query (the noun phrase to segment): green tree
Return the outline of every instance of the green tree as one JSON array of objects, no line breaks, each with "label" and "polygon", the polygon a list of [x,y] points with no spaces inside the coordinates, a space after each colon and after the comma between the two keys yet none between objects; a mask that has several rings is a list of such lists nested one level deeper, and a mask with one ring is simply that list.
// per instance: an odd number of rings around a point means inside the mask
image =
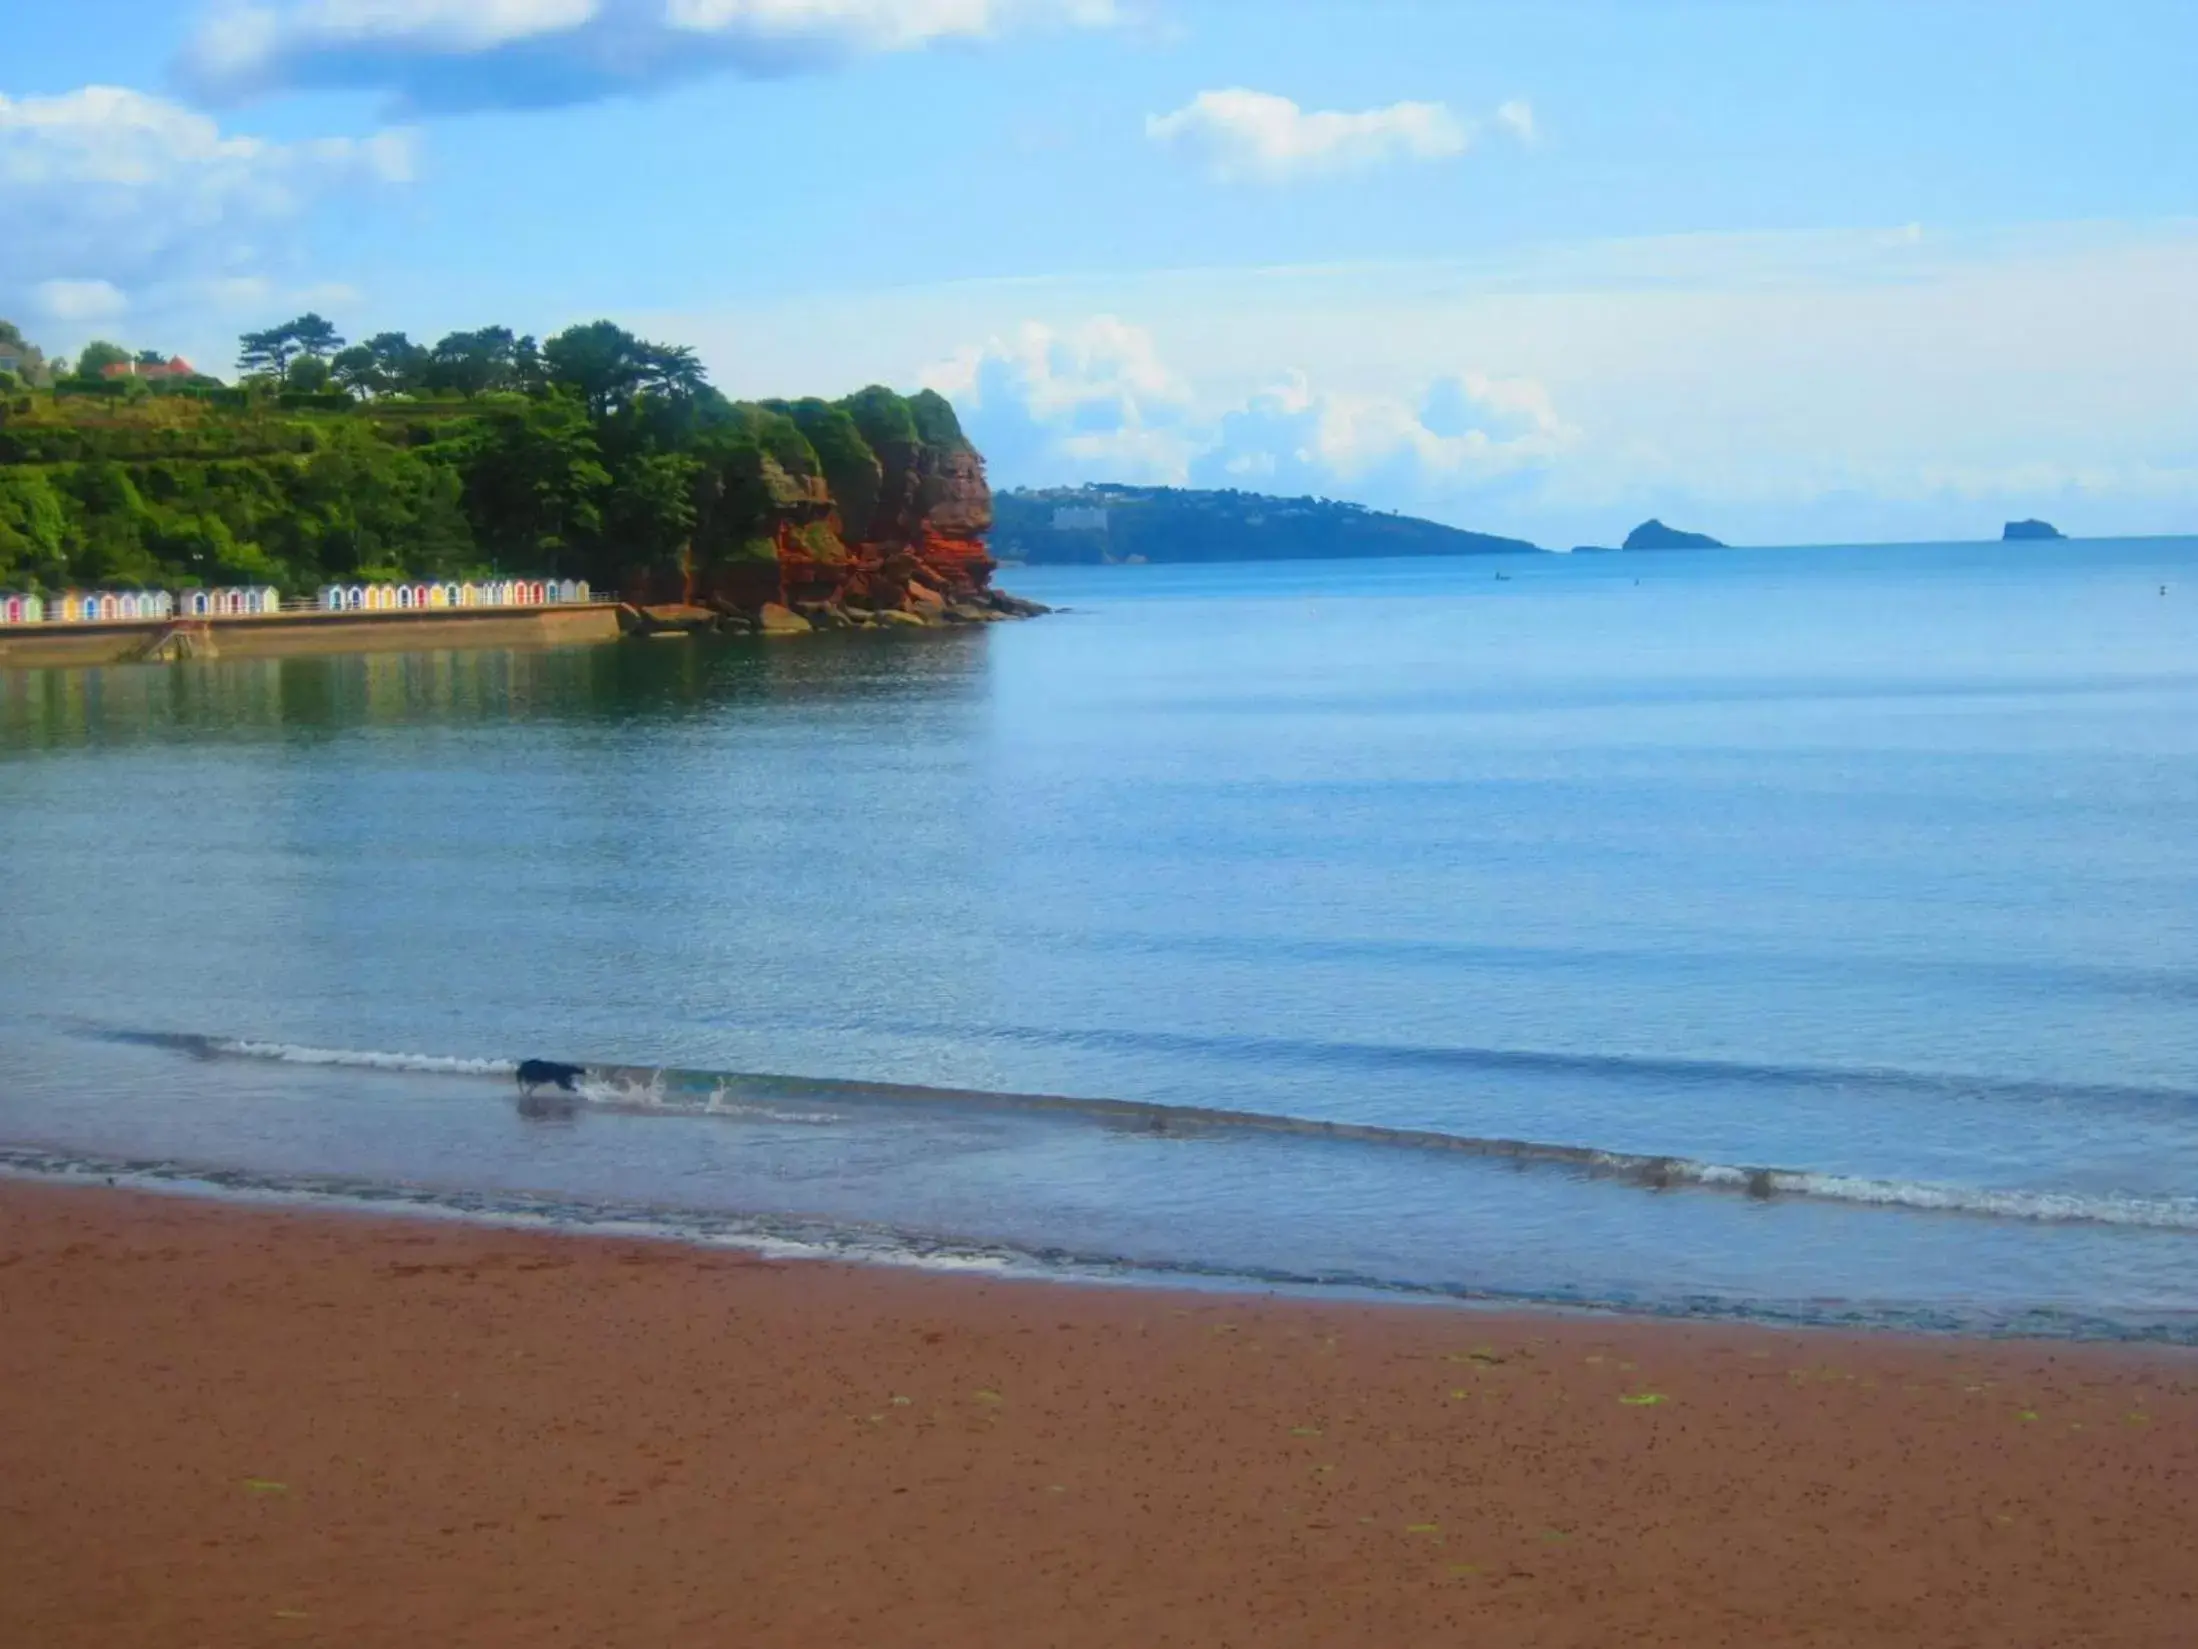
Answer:
[{"label": "green tree", "polygon": [[514,346],[512,359],[516,388],[530,394],[541,393],[549,383],[546,365],[536,339],[531,335],[520,335]]},{"label": "green tree", "polygon": [[845,529],[856,537],[867,534],[874,518],[882,485],[883,465],[864,437],[851,414],[844,408],[813,398],[791,403],[776,401],[764,403],[767,408],[788,416],[811,445],[820,464]]},{"label": "green tree", "polygon": [[316,313],[309,312],[294,320],[284,329],[295,345],[297,352],[305,357],[325,362],[343,349],[346,341],[336,331],[333,325]]},{"label": "green tree", "polygon": [[640,389],[648,393],[675,398],[692,398],[701,395],[707,388],[706,376],[694,351],[686,346],[665,346],[643,343],[639,347]]},{"label": "green tree", "polygon": [[569,387],[581,396],[593,416],[602,418],[633,403],[642,394],[691,399],[702,396],[708,387],[704,373],[692,349],[647,343],[606,319],[570,328],[548,339],[541,351],[549,380]]},{"label": "green tree", "polygon": [[613,589],[626,580],[628,568],[645,567],[658,572],[684,571],[697,518],[695,486],[705,467],[700,460],[683,452],[640,454],[617,468],[605,497],[603,515],[605,554],[596,557],[589,568],[591,579]]},{"label": "green tree", "polygon": [[299,353],[298,343],[288,327],[277,327],[265,331],[241,335],[237,365],[240,372],[249,378],[284,378],[291,360]]},{"label": "green tree", "polygon": [[425,378],[429,389],[471,397],[519,387],[519,339],[507,328],[496,326],[469,332],[454,332],[444,337],[433,350]]},{"label": "green tree", "polygon": [[431,353],[401,332],[385,332],[338,353],[330,363],[338,385],[363,398],[416,393],[427,387],[432,361]]},{"label": "green tree", "polygon": [[48,472],[36,469],[0,468],[0,589],[58,588],[67,582],[67,509]]},{"label": "green tree", "polygon": [[379,368],[372,350],[365,345],[354,345],[340,352],[330,361],[330,375],[339,388],[361,399],[369,399],[383,392]]},{"label": "green tree", "polygon": [[600,418],[631,397],[641,380],[640,340],[606,319],[569,328],[547,340],[542,350],[551,381],[568,386],[581,396],[591,414]]},{"label": "green tree", "polygon": [[908,399],[908,406],[920,440],[927,446],[957,448],[968,444],[951,403],[934,390],[924,388]]},{"label": "green tree", "polygon": [[499,568],[594,576],[590,560],[602,530],[602,497],[611,480],[584,406],[562,396],[496,410],[468,452],[465,504],[477,540]]},{"label": "green tree", "polygon": [[885,386],[871,385],[837,403],[853,420],[867,444],[881,455],[891,446],[897,444],[920,444],[920,438],[914,414],[908,400]]},{"label": "green tree", "polygon": [[13,369],[27,385],[38,386],[48,382],[50,365],[39,348],[28,341],[14,323],[0,319],[0,355],[15,362]]},{"label": "green tree", "polygon": [[109,366],[130,366],[134,358],[130,351],[109,341],[95,340],[85,346],[77,361],[75,375],[82,379],[99,379],[104,377]]},{"label": "green tree", "polygon": [[327,362],[344,349],[345,341],[330,323],[316,313],[309,312],[281,326],[262,332],[244,334],[240,339],[239,368],[245,375],[287,380],[292,362],[300,358]]}]

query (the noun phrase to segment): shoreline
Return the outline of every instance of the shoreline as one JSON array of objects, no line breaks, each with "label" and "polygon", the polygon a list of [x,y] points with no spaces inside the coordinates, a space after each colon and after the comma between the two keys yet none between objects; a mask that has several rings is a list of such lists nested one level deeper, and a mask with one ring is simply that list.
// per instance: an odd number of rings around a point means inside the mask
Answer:
[{"label": "shoreline", "polygon": [[938,629],[1041,616],[1051,610],[1002,591],[986,591],[980,600],[862,614],[832,604],[804,603],[802,611],[769,602],[752,618],[714,608],[601,601],[417,611],[332,611],[316,609],[189,618],[44,621],[34,624],[0,624],[0,669],[64,669],[179,660],[268,659],[369,653],[593,644],[625,638],[680,638],[702,635],[777,637],[831,630]]},{"label": "shoreline", "polygon": [[900,1231],[822,1216],[590,1200],[543,1192],[447,1189],[402,1182],[303,1174],[286,1177],[213,1164],[92,1157],[69,1147],[34,1144],[0,1145],[0,1185],[82,1189],[250,1212],[395,1222],[536,1237],[647,1243],[789,1265],[970,1278],[1043,1287],[1185,1294],[1207,1300],[1262,1298],[1303,1304],[1677,1326],[1692,1325],[1778,1333],[1883,1336],[1952,1344],[2064,1346],[2141,1349],[2198,1356],[2198,1336],[2189,1324],[2147,1325],[2071,1308],[2034,1307],[2006,1317],[1925,1304],[1881,1308],[1876,1316],[1846,1299],[1825,1300],[1814,1316],[1803,1301],[1680,1303],[1489,1290],[1472,1292],[1373,1280],[1238,1270],[1019,1246],[1009,1241],[955,1233]]},{"label": "shoreline", "polygon": [[2198,1359],[2176,1349],[1996,1341],[1106,1288],[761,1258],[729,1250],[0,1180],[0,1394],[0,1639],[36,1643],[876,1644],[1636,1644],[2167,1645],[2184,1643],[2195,1598],[2186,1537],[2198,1476]]}]

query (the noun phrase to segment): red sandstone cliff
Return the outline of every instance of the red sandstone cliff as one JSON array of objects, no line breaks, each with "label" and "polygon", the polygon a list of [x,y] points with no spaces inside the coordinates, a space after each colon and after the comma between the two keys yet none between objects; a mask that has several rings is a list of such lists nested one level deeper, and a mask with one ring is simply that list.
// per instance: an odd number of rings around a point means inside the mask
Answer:
[{"label": "red sandstone cliff", "polygon": [[1043,610],[990,589],[996,564],[986,547],[994,510],[982,458],[956,431],[945,440],[889,438],[832,449],[846,499],[835,498],[821,468],[801,473],[801,451],[782,463],[781,454],[761,451],[711,482],[702,513],[745,510],[741,553],[705,559],[690,551],[678,568],[640,579],[626,594],[638,606],[668,602],[716,613],[734,627],[764,621],[773,628],[882,622],[886,615],[929,622],[1026,615]]},{"label": "red sandstone cliff", "polygon": [[995,565],[985,541],[993,520],[992,500],[981,457],[968,446],[942,447],[895,441],[879,454],[884,468],[876,508],[866,528],[850,542],[851,591],[874,605],[904,605],[914,584],[953,601],[980,597],[988,591]]}]

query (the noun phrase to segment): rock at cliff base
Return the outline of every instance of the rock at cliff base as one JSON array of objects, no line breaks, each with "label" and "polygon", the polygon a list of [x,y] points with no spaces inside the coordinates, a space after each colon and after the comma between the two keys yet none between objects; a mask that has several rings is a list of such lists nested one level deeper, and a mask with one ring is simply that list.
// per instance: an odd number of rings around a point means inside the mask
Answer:
[{"label": "rock at cliff base", "polygon": [[912,580],[908,584],[906,602],[910,610],[929,609],[934,612],[942,612],[948,604],[943,594],[918,581]]},{"label": "rock at cliff base", "polygon": [[675,603],[640,606],[624,605],[620,611],[621,628],[627,633],[636,635],[695,634],[716,629],[721,617],[715,610],[699,606]]},{"label": "rock at cliff base", "polygon": [[927,620],[917,613],[900,609],[884,609],[877,612],[876,617],[881,625],[904,627],[927,627]]},{"label": "rock at cliff base", "polygon": [[2051,524],[2042,520],[2034,518],[2006,523],[2003,529],[2003,541],[2053,541],[2064,540],[2066,535]]},{"label": "rock at cliff base", "polygon": [[812,631],[811,623],[793,610],[778,603],[765,603],[760,608],[757,617],[757,626],[763,634],[798,634]]}]

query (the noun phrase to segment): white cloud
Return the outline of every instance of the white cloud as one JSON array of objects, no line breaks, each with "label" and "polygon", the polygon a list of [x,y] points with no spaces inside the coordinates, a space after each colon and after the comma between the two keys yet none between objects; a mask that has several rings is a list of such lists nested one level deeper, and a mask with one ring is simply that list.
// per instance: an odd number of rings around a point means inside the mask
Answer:
[{"label": "white cloud", "polygon": [[990,36],[1019,19],[1050,13],[1076,25],[1093,26],[1112,21],[1116,13],[1108,0],[1056,0],[1051,5],[1027,0],[668,0],[666,15],[672,26],[699,33],[753,37],[836,38],[854,48],[868,50],[906,50],[941,40]]},{"label": "white cloud", "polygon": [[980,346],[965,349],[927,373],[925,382],[943,393],[981,396],[988,381],[1006,381],[1015,397],[1042,419],[1073,417],[1095,406],[1110,408],[1124,422],[1136,422],[1152,407],[1177,405],[1189,400],[1188,386],[1162,362],[1150,333],[1103,314],[1066,330],[1027,321],[1006,338],[995,336]]},{"label": "white cloud", "polygon": [[1182,479],[1195,446],[1183,423],[1192,399],[1190,386],[1164,364],[1149,332],[1101,314],[1063,329],[1032,321],[980,345],[958,350],[921,373],[922,383],[952,398],[980,439],[995,470],[1010,474],[1050,462],[1080,477],[1166,481]]},{"label": "white cloud", "polygon": [[400,44],[434,54],[479,52],[578,28],[596,17],[601,0],[304,0],[285,11],[266,4],[228,4],[211,14],[192,42],[191,61],[198,74],[211,82],[250,81],[272,63],[291,53]]},{"label": "white cloud", "polygon": [[223,131],[214,120],[176,104],[120,87],[89,87],[64,96],[0,100],[0,290],[0,298],[31,292],[52,318],[76,321],[120,313],[142,286],[252,274],[233,267],[245,237],[259,227],[293,220],[325,196],[407,181],[412,173],[412,139],[402,132],[284,144]]},{"label": "white cloud", "polygon": [[40,283],[33,289],[38,308],[47,318],[66,323],[84,323],[111,320],[125,313],[130,305],[127,296],[108,281],[52,279]]},{"label": "white cloud", "polygon": [[1369,482],[1473,485],[1538,464],[1562,451],[1578,434],[1558,416],[1546,387],[1529,380],[1469,372],[1427,379],[1416,397],[1319,391],[1300,370],[1238,401],[1201,400],[1190,381],[1166,363],[1150,331],[1103,314],[1063,328],[1034,321],[935,363],[921,381],[953,399],[1002,484],[1090,479],[1247,486],[1257,490],[1329,492]]},{"label": "white cloud", "polygon": [[1301,370],[1295,370],[1221,417],[1191,469],[1192,478],[1206,485],[1238,485],[1268,491],[1390,497],[1465,492],[1547,463],[1572,445],[1580,433],[1558,416],[1547,388],[1529,379],[1496,380],[1476,371],[1443,376],[1423,384],[1418,395],[1323,391]]},{"label": "white cloud", "polygon": [[1494,115],[1494,122],[1507,130],[1522,143],[1532,144],[1538,141],[1540,134],[1534,111],[1530,103],[1523,99],[1512,99],[1499,106]]},{"label": "white cloud", "polygon": [[1115,0],[288,0],[240,0],[215,12],[194,37],[180,65],[185,80],[199,95],[225,102],[300,87],[345,86],[381,90],[412,106],[446,108],[566,105],[722,70],[759,76],[801,72],[868,54],[914,50],[940,42],[986,39],[1026,24],[1096,27],[1117,21]]},{"label": "white cloud", "polygon": [[1362,170],[1398,160],[1432,161],[1462,154],[1473,142],[1473,128],[1440,103],[1404,102],[1362,111],[1307,111],[1286,97],[1240,88],[1204,91],[1173,113],[1146,118],[1146,135],[1158,143],[1184,148],[1200,157],[1216,177],[1224,181],[1279,181]]}]

